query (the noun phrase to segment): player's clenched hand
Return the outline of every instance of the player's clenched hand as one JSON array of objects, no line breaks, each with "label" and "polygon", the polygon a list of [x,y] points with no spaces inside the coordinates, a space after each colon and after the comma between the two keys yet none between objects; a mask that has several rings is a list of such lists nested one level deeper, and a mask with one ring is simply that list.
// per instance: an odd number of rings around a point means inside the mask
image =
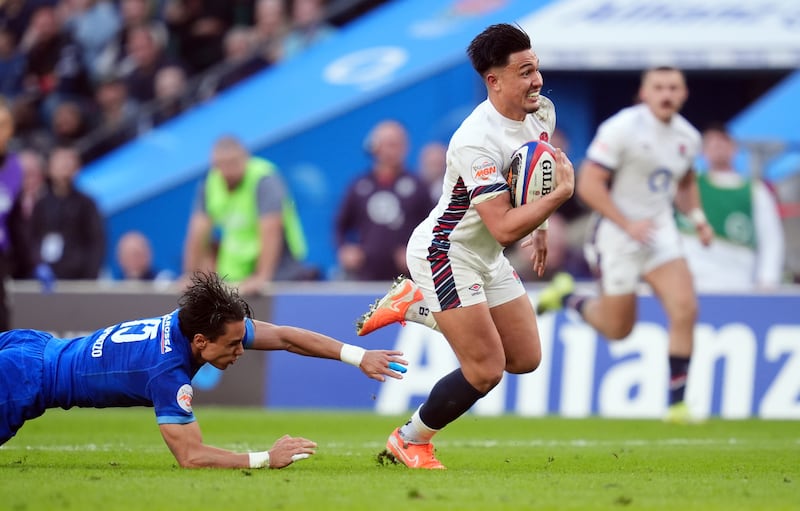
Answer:
[{"label": "player's clenched hand", "polygon": [[289,465],[296,459],[301,459],[314,454],[317,444],[310,440],[300,437],[292,437],[288,435],[284,435],[275,442],[269,452],[269,468],[274,468],[278,469],[283,468]]},{"label": "player's clenched hand", "polygon": [[559,193],[563,202],[569,199],[574,194],[575,181],[573,164],[561,149],[556,148],[556,188],[552,193]]},{"label": "player's clenched hand", "polygon": [[388,364],[393,363],[405,366],[409,363],[402,358],[403,353],[400,351],[376,350],[367,350],[359,367],[370,378],[383,382],[387,376],[397,379],[402,379],[403,377],[401,373],[390,368]]}]

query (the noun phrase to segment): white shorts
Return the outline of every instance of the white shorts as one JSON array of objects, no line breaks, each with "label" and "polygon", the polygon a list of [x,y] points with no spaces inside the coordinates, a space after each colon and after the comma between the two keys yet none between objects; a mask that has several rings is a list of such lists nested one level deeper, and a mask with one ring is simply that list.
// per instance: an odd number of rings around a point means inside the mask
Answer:
[{"label": "white shorts", "polygon": [[447,252],[439,252],[424,258],[408,255],[407,262],[411,276],[422,292],[427,305],[432,312],[437,312],[486,302],[490,308],[504,304],[526,294],[526,291],[518,275],[506,257],[501,255],[495,263],[487,267],[479,269],[456,258],[451,258]]},{"label": "white shorts", "polygon": [[635,293],[639,282],[642,276],[670,261],[685,257],[678,229],[671,217],[657,222],[654,231],[651,243],[644,244],[634,240],[614,223],[604,218],[596,222],[590,229],[589,239],[585,247],[585,257],[594,271],[599,272],[602,290],[605,295],[621,295]]}]

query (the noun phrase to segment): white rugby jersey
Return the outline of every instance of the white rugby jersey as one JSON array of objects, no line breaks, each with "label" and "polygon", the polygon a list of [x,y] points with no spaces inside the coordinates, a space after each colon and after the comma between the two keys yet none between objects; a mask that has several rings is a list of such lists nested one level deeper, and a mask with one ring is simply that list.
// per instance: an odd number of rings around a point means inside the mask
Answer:
[{"label": "white rugby jersey", "polygon": [[602,123],[587,151],[587,158],[610,170],[613,174],[610,192],[611,198],[618,209],[628,218],[636,220],[671,215],[678,181],[688,172],[701,147],[701,134],[682,116],[676,113],[667,125],[656,118],[645,104],[639,104],[622,110]]},{"label": "white rugby jersey", "polygon": [[523,121],[515,121],[502,116],[487,99],[476,107],[455,132],[447,149],[447,163],[442,197],[428,216],[412,233],[408,246],[409,255],[424,258],[429,257],[448,258],[452,255],[479,268],[491,268],[504,249],[486,228],[474,206],[509,190],[505,176],[513,154],[522,144],[531,140],[549,140],[555,127],[555,111],[553,103],[546,97],[540,96],[540,110],[527,116]]}]

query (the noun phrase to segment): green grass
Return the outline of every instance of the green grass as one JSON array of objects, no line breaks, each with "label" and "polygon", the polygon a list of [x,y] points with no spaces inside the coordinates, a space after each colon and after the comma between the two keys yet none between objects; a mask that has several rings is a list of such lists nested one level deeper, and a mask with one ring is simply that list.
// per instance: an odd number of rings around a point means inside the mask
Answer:
[{"label": "green grass", "polygon": [[645,420],[486,418],[467,415],[436,436],[437,454],[448,471],[411,471],[400,466],[380,466],[376,458],[388,435],[406,417],[382,417],[367,413],[312,412],[280,412],[267,410],[207,408],[196,410],[207,444],[238,450],[263,450],[284,433],[311,438],[320,444],[317,455],[282,470],[187,470],[178,468],[160,436],[151,409],[53,410],[28,424],[0,450],[0,509],[17,511],[66,509],[219,510],[253,511],[263,509],[308,510],[546,510],[653,509],[674,510],[800,510],[800,423],[787,421],[711,421],[697,426],[676,426]]}]

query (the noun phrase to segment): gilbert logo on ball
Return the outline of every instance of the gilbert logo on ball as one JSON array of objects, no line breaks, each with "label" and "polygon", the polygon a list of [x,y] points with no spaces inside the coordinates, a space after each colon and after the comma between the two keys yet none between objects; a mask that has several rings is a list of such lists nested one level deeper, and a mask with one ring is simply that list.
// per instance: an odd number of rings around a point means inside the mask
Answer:
[{"label": "gilbert logo on ball", "polygon": [[535,201],[548,194],[553,190],[556,184],[555,179],[555,150],[548,142],[532,140],[519,147],[513,154],[507,175],[507,182],[510,188],[512,206],[515,207]]}]

